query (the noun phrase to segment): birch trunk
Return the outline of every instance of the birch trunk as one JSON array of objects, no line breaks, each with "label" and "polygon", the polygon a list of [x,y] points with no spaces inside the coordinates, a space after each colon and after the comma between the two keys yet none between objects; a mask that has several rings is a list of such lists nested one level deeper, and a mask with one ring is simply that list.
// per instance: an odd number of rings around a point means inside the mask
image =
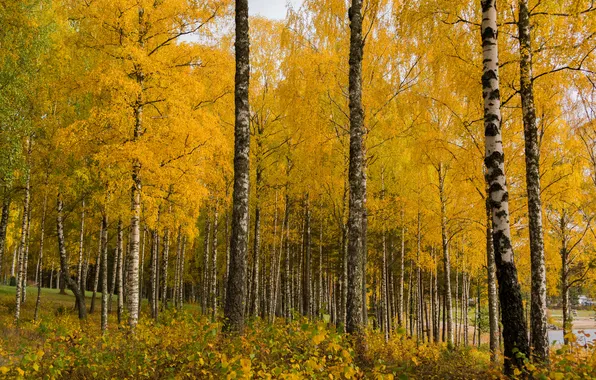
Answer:
[{"label": "birch trunk", "polygon": [[[362,214],[362,282],[362,324],[365,328],[368,324],[367,290],[367,270],[368,248],[367,238],[368,222],[368,214],[366,205],[367,203],[367,195],[366,191],[367,185],[367,174],[366,151],[365,147],[363,147],[363,156],[362,185],[364,192],[362,206],[363,213]],[[364,128],[364,123],[362,122],[363,130]],[[363,40],[362,44],[364,44]]]},{"label": "birch trunk", "polygon": [[164,232],[163,243],[162,263],[161,274],[162,287],[161,298],[161,309],[163,310],[167,309],[168,305],[168,298],[167,294],[168,278],[169,256],[169,250],[170,246],[169,239],[169,230],[167,227]]},{"label": "birch trunk", "polygon": [[127,269],[126,304],[128,312],[128,324],[131,329],[134,329],[138,323],[141,301],[140,286],[141,282],[139,272],[144,259],[144,243],[143,246],[143,260],[140,260],[140,214],[141,212],[140,193],[141,184],[139,178],[133,186],[132,196],[131,194],[132,203],[131,207],[132,211],[129,240],[128,244],[129,250],[127,260]]},{"label": "birch trunk", "polygon": [[59,288],[60,292],[61,295],[65,295],[67,294],[65,290],[66,288],[66,284],[61,280],[63,279],[62,276],[61,269],[59,269],[59,272],[57,278],[56,277],[57,283],[57,288]]},{"label": "birch trunk", "polygon": [[159,290],[158,277],[159,249],[159,233],[157,229],[152,231],[153,240],[152,244],[151,271],[151,312],[152,316],[156,321],[158,317],[158,305],[159,297],[158,299]]},{"label": "birch trunk", "polygon": [[487,185],[487,196],[485,201],[487,218],[486,223],[486,239],[487,261],[487,282],[489,310],[489,347],[491,355],[491,360],[494,364],[499,361],[499,346],[498,313],[497,284],[495,269],[495,258],[493,242],[492,213],[489,190]]},{"label": "birch trunk", "polygon": [[285,215],[280,229],[279,236],[279,247],[277,256],[276,260],[277,260],[276,268],[277,268],[276,274],[275,287],[275,296],[273,300],[273,308],[272,306],[273,314],[273,318],[272,322],[274,322],[276,316],[284,316],[284,301],[283,303],[284,295],[282,277],[282,258],[284,254],[285,241],[284,236],[286,228],[285,222]]},{"label": "birch trunk", "polygon": [[216,322],[217,314],[217,309],[218,305],[217,298],[217,253],[218,235],[217,237],[218,229],[218,215],[217,204],[214,210],[213,225],[213,234],[211,254],[211,279],[210,283],[211,315],[212,320]]},{"label": "birch trunk", "polygon": [[529,350],[526,324],[524,320],[522,299],[512,249],[509,219],[508,193],[504,165],[504,157],[501,130],[501,114],[500,107],[498,47],[497,42],[497,11],[495,5],[495,0],[481,0],[483,15],[481,30],[483,51],[483,74],[482,79],[484,103],[485,139],[485,163],[489,185],[490,201],[492,211],[493,241],[501,307],[504,347],[504,372],[508,375],[512,374],[515,366],[522,368],[524,364],[522,359],[518,358],[512,350],[516,349],[528,358]]},{"label": "birch trunk", "polygon": [[210,273],[209,269],[210,255],[210,228],[211,224],[209,212],[207,212],[206,216],[204,232],[203,257],[203,278],[202,301],[202,311],[205,316],[208,312],[209,302],[209,294],[210,286],[209,288]]},{"label": "birch trunk", "polygon": [[89,241],[87,245],[86,254],[83,262],[82,275],[82,283],[80,284],[81,288],[81,291],[84,295],[88,287],[88,274],[89,264],[90,260],[91,250],[89,246],[90,242]]},{"label": "birch trunk", "polygon": [[341,268],[340,291],[341,300],[340,305],[340,321],[342,329],[345,332],[347,320],[347,302],[348,270],[348,227],[347,220],[345,223],[344,221],[343,215],[347,215],[346,208],[349,208],[348,201],[349,184],[346,182],[344,190],[344,211],[342,218],[342,227],[341,243],[342,251],[342,261],[340,262]]},{"label": "birch trunk", "polygon": [[428,309],[429,307],[428,324],[428,343],[435,342],[435,338],[436,334],[435,327],[435,310],[436,304],[435,306],[434,291],[434,282],[435,280],[434,269],[429,269],[429,303]]},{"label": "birch trunk", "polygon": [[[445,309],[446,299],[446,295],[444,291],[441,291],[442,297],[440,297],[441,302],[442,301],[441,305],[442,315],[441,322],[442,324],[441,341],[444,342],[446,341],[446,316]],[[442,287],[441,290],[443,290]]]},{"label": "birch trunk", "polygon": [[289,239],[290,235],[290,227],[289,220],[290,210],[289,195],[286,187],[285,206],[284,224],[286,228],[285,249],[284,270],[285,274],[284,287],[284,315],[288,322],[291,318],[291,309],[290,304],[291,292],[290,283],[291,285],[290,274],[290,243]]},{"label": "birch trunk", "polygon": [[112,311],[112,300],[113,296],[117,291],[116,287],[117,283],[118,256],[119,255],[118,248],[119,250],[118,245],[114,250],[112,266],[112,274],[110,286],[109,300],[108,311],[110,314]]},{"label": "birch trunk", "polygon": [[179,306],[178,302],[179,298],[178,294],[179,292],[180,276],[181,242],[181,226],[179,226],[178,231],[176,249],[175,273],[174,278],[173,299],[174,307],[179,310]]},{"label": "birch trunk", "polygon": [[223,297],[222,304],[226,304],[227,286],[229,275],[230,253],[230,237],[229,233],[230,229],[229,220],[229,211],[226,211],[225,216],[225,275],[223,285]]},{"label": "birch trunk", "polygon": [[[128,277],[129,284],[127,287],[127,308],[129,312],[128,324],[130,328],[134,329],[138,323],[139,297],[139,265],[141,198],[142,185],[141,176],[141,164],[138,158],[133,158],[132,163],[131,208],[131,216],[129,240]],[[143,114],[145,102],[144,92],[145,90],[144,86],[145,74],[139,64],[139,68],[135,71],[135,76],[139,89],[136,101],[133,107],[135,122],[133,136],[133,142],[137,142],[143,134]],[[139,31],[138,43],[140,50],[144,49],[144,45],[146,30],[145,24],[144,9],[141,7],[138,8],[138,21]]]},{"label": "birch trunk", "polygon": [[269,297],[268,290],[267,281],[270,277],[271,273],[267,276],[265,275],[267,270],[267,265],[266,255],[263,251],[263,256],[262,265],[260,279],[260,288],[259,295],[260,293],[259,302],[259,311],[260,311],[259,315],[261,318],[265,318],[266,312],[268,308],[266,301]]},{"label": "birch trunk", "polygon": [[418,295],[416,305],[417,328],[416,339],[419,344],[420,340],[424,341],[423,329],[422,312],[423,295],[422,284],[421,256],[421,242],[422,238],[421,223],[421,214],[419,209],[417,216],[417,240],[416,263],[416,271],[417,279],[416,283],[417,287],[417,293]]},{"label": "birch trunk", "polygon": [[82,294],[84,294],[84,290],[83,269],[83,263],[84,241],[84,231],[85,223],[84,225],[85,215],[85,202],[83,199],[82,203],[81,220],[80,230],[79,245],[79,254],[77,268],[77,280]]},{"label": "birch trunk", "polygon": [[60,194],[58,194],[57,201],[57,234],[61,268],[63,281],[74,294],[78,307],[79,319],[86,319],[86,310],[84,294],[80,293],[80,288],[77,282],[71,278],[68,269],[68,261],[65,244],[64,237],[62,214],[63,205]]},{"label": "birch trunk", "polygon": [[433,316],[434,326],[433,333],[434,331],[434,342],[439,344],[440,338],[440,303],[438,287],[438,282],[439,270],[437,264],[435,252],[435,248],[432,246],[433,267],[435,271],[435,275],[433,281],[433,295],[432,295],[434,302]]},{"label": "birch trunk", "polygon": [[[475,302],[474,322],[473,339],[473,343],[476,347],[480,347],[480,339],[477,339],[477,331],[480,330],[479,321],[479,306],[480,308],[479,302]],[[479,293],[479,289],[480,281],[478,278],[477,283],[477,293]],[[491,352],[491,356],[492,358],[492,354]]]},{"label": "birch trunk", "polygon": [[312,317],[313,304],[312,303],[313,298],[312,295],[312,266],[311,233],[311,216],[309,198],[309,196],[307,192],[304,203],[305,214],[304,237],[304,244],[303,248],[304,256],[303,293],[302,301],[303,305],[303,316]]},{"label": "birch trunk", "polygon": [[408,284],[408,295],[406,304],[408,309],[407,312],[408,316],[409,332],[410,337],[414,337],[414,316],[413,301],[414,297],[413,284],[413,260],[410,259],[409,261]]},{"label": "birch trunk", "polygon": [[[349,185],[350,189],[349,200],[348,235],[348,274],[346,322],[346,331],[351,334],[361,335],[363,328],[363,301],[362,297],[363,271],[363,244],[365,233],[363,229],[363,221],[366,191],[364,179],[364,127],[363,123],[364,115],[362,107],[362,67],[363,51],[362,24],[362,0],[352,0],[349,12],[350,28],[349,79],[350,144],[349,165]],[[362,345],[365,342],[360,338]]]},{"label": "birch trunk", "polygon": [[[252,289],[248,298],[252,302],[250,306],[250,314],[256,317],[259,315],[260,275],[260,258],[261,254],[260,250],[261,240],[261,211],[258,196],[257,194],[254,231],[253,252],[253,264],[251,280]],[[257,170],[257,182],[256,186],[260,191],[260,170]]]},{"label": "birch trunk", "polygon": [[526,173],[526,185],[528,204],[528,214],[531,266],[531,340],[533,347],[532,354],[541,362],[549,362],[549,348],[547,332],[546,303],[546,275],[542,218],[540,174],[540,160],[539,133],[537,125],[534,101],[532,65],[532,56],[530,14],[528,6],[528,0],[519,0],[518,38],[520,49],[520,94],[521,98],[524,130]]},{"label": "birch trunk", "polygon": [[324,282],[323,277],[323,225],[322,202],[321,204],[321,216],[319,236],[319,250],[318,281],[317,304],[316,311],[317,315],[322,318],[324,308],[323,307],[323,296],[324,292],[323,287]]},{"label": "birch trunk", "polygon": [[452,306],[451,284],[450,269],[450,258],[447,227],[447,218],[445,188],[445,181],[446,171],[443,164],[439,162],[437,169],[439,184],[439,192],[441,212],[441,235],[442,239],[443,261],[444,282],[446,323],[446,337],[448,346],[453,347],[454,340]]},{"label": "birch trunk", "polygon": [[456,255],[455,280],[455,306],[454,311],[455,317],[454,315],[455,327],[455,345],[458,346],[460,345],[460,330],[461,326],[460,319],[458,314],[459,308],[458,309],[459,297],[459,275],[457,267],[457,253]]},{"label": "birch trunk", "polygon": [[10,200],[9,196],[5,195],[3,199],[2,206],[0,221],[0,276],[3,272],[2,267],[4,260],[4,255],[6,248],[6,242],[7,228],[9,219],[10,209]]},{"label": "birch trunk", "polygon": [[[144,269],[145,258],[146,238],[147,232],[146,225],[143,229],[143,234],[141,254],[141,259],[139,265],[139,293],[137,309],[137,322],[139,314],[140,316],[143,295]],[[130,319],[129,324],[130,326]],[[132,303],[131,306],[132,308]]]},{"label": "birch trunk", "polygon": [[43,255],[44,243],[45,229],[45,225],[47,206],[47,193],[45,193],[44,196],[42,215],[40,230],[39,260],[38,269],[37,296],[34,314],[34,320],[37,321],[38,320],[41,295],[41,291],[43,279]]},{"label": "birch trunk", "polygon": [[[478,278],[477,285],[477,314],[478,322],[481,318],[481,310],[479,307],[481,303],[480,281]],[[477,334],[477,341],[478,347],[480,347],[481,341],[481,331],[478,327]]]},{"label": "birch trunk", "polygon": [[398,287],[397,308],[398,324],[399,328],[405,327],[404,318],[404,283],[405,261],[405,232],[404,217],[404,213],[402,210],[402,214],[401,243],[401,249],[399,265]]},{"label": "birch trunk", "polygon": [[560,229],[561,245],[560,249],[561,265],[561,290],[562,304],[563,324],[564,344],[569,344],[568,334],[572,332],[572,318],[569,291],[570,288],[569,283],[569,252],[566,231],[566,227],[567,223],[566,218],[566,212],[564,208],[561,213],[559,229]]},{"label": "birch trunk", "polygon": [[[24,269],[24,257],[26,240],[30,201],[30,170],[26,170],[26,175],[25,194],[23,204],[23,209],[20,242],[18,246],[16,281],[16,295],[15,318],[16,324],[18,325],[22,300]],[[30,153],[31,147],[31,141],[29,138],[28,144]]]},{"label": "birch trunk", "polygon": [[249,82],[250,75],[249,48],[248,0],[235,0],[235,24],[236,36],[235,43],[236,63],[235,86],[235,132],[234,179],[231,247],[230,260],[230,270],[227,288],[226,303],[224,311],[224,330],[231,331],[242,331],[244,326],[245,289],[246,281],[246,261],[249,229],[248,216],[249,210],[248,205],[250,176],[249,163],[250,139]]},{"label": "birch trunk", "polygon": [[374,317],[372,327],[373,330],[382,330],[381,311],[381,307],[379,298],[378,294],[377,277],[375,270],[372,277],[371,302],[372,310]]},{"label": "birch trunk", "polygon": [[123,247],[123,239],[122,222],[120,218],[118,222],[117,233],[117,268],[116,272],[117,282],[117,294],[118,298],[117,311],[118,324],[120,325],[122,321],[122,317],[123,309],[124,305],[123,300],[124,291],[123,286],[123,258],[124,254]]},{"label": "birch trunk", "polygon": [[186,236],[183,236],[182,241],[181,257],[180,270],[180,285],[178,305],[179,305],[180,309],[182,309],[184,301],[184,278],[185,262],[186,240]]},{"label": "birch trunk", "polygon": [[293,302],[294,304],[294,309],[298,312],[304,314],[302,308],[303,305],[302,300],[302,283],[304,263],[303,261],[304,253],[304,223],[300,223],[300,230],[298,235],[301,239],[294,252],[294,281],[294,289],[295,289]]},{"label": "birch trunk", "polygon": [[99,282],[101,265],[102,253],[102,245],[103,229],[103,225],[104,224],[100,223],[101,227],[100,228],[100,232],[98,242],[99,247],[95,265],[95,271],[93,291],[89,313],[93,313],[95,309],[95,301],[97,293]]},{"label": "birch trunk", "polygon": [[29,214],[27,217],[25,247],[25,251],[23,261],[23,266],[22,287],[22,303],[25,303],[27,296],[27,285],[28,265],[29,259],[28,261],[29,252],[30,234],[31,212],[31,207],[29,207]]},{"label": "birch trunk", "polygon": [[431,341],[431,335],[432,333],[430,325],[431,324],[430,319],[429,307],[429,303],[425,300],[423,303],[424,309],[424,314],[426,323],[425,324],[426,338],[428,343],[432,342]]},{"label": "birch trunk", "polygon": [[102,233],[101,240],[101,253],[102,257],[100,261],[101,262],[102,282],[102,295],[101,318],[101,329],[103,333],[107,330],[108,322],[108,219],[107,215],[104,209],[104,213],[102,217],[102,224],[101,229]]},{"label": "birch trunk", "polygon": [[383,225],[382,236],[382,264],[381,287],[381,320],[383,328],[385,342],[388,342],[389,338],[389,332],[390,330],[388,314],[388,307],[387,284],[387,262],[386,239],[386,233],[385,228]]},{"label": "birch trunk", "polygon": [[394,234],[393,232],[389,234],[389,257],[387,270],[388,276],[388,301],[389,313],[388,315],[391,333],[395,330],[396,312],[396,302],[395,297],[396,293],[395,289],[394,272],[393,264],[395,263],[394,244]]},{"label": "birch trunk", "polygon": [[[271,257],[271,264],[270,262],[271,273],[269,281],[269,303],[267,311],[268,317],[269,322],[272,323],[274,319],[277,299],[276,294],[277,285],[279,268],[278,262],[277,245],[277,236],[278,214],[278,194],[276,190],[275,194],[274,217],[273,245],[273,249]],[[283,225],[282,230],[283,232]]]},{"label": "birch trunk", "polygon": [[462,306],[463,310],[462,314],[463,324],[463,334],[464,346],[467,347],[469,342],[468,339],[469,338],[468,333],[468,306],[469,292],[470,282],[468,278],[467,273],[464,272],[463,277],[464,290],[462,298]]}]

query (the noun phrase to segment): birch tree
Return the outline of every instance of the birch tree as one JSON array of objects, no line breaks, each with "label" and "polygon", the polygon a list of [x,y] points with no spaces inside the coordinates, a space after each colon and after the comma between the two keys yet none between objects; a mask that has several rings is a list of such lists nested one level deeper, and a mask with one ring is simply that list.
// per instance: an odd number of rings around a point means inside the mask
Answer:
[{"label": "birch tree", "polygon": [[45,229],[45,225],[47,206],[47,191],[44,195],[40,231],[39,256],[39,264],[37,270],[38,277],[37,286],[37,296],[34,314],[34,320],[37,321],[39,314],[39,308],[41,301],[41,291],[43,279],[42,280],[43,272],[43,261]]},{"label": "birch tree", "polygon": [[363,243],[365,232],[363,226],[364,203],[366,191],[364,179],[364,118],[362,106],[362,67],[363,53],[362,22],[362,0],[352,0],[351,6],[348,13],[350,24],[349,82],[350,137],[349,185],[350,189],[348,227],[348,259],[347,314],[346,329],[348,333],[359,335],[363,332],[362,306],[363,252]]},{"label": "birch tree", "polygon": [[102,233],[101,240],[101,269],[102,277],[101,281],[102,283],[101,314],[101,330],[104,334],[108,326],[108,302],[109,298],[108,291],[108,230],[108,221],[107,210],[104,210],[102,217],[102,224],[101,229]]},{"label": "birch tree", "polygon": [[244,326],[244,322],[246,269],[247,265],[246,261],[248,241],[248,203],[250,178],[249,163],[250,122],[249,99],[249,80],[250,74],[249,49],[248,0],[236,0],[235,26],[236,36],[235,44],[236,60],[235,93],[234,187],[233,196],[232,227],[230,249],[230,268],[226,293],[226,304],[224,310],[224,328],[229,331],[241,331]]},{"label": "birch tree", "polygon": [[[15,318],[16,323],[18,324],[20,317],[22,298],[24,290],[23,287],[24,284],[23,279],[25,276],[25,253],[26,247],[27,227],[29,224],[28,218],[30,213],[30,184],[31,178],[30,169],[26,167],[25,191],[23,203],[23,207],[20,240],[17,250],[17,262],[16,285],[16,295]],[[31,137],[27,141],[28,149],[28,156],[30,159],[31,151]]]},{"label": "birch tree", "polygon": [[64,235],[62,209],[63,211],[63,203],[59,192],[57,202],[57,217],[56,221],[57,225],[58,249],[59,249],[60,261],[62,280],[68,287],[72,291],[75,296],[78,307],[78,311],[79,319],[85,319],[87,315],[87,310],[86,310],[84,293],[81,293],[79,285],[69,274],[68,264],[68,260],[65,243]]},{"label": "birch tree", "polygon": [[532,52],[530,18],[530,12],[527,0],[520,0],[518,4],[519,10],[519,17],[517,22],[520,51],[520,94],[522,106],[525,146],[526,174],[526,184],[528,204],[528,214],[532,276],[531,295],[531,333],[532,353],[540,362],[548,362],[549,358],[548,353],[549,348],[547,332],[546,307],[546,274],[542,217],[542,208],[540,178],[540,152],[534,100],[532,64]]},{"label": "birch tree", "polygon": [[489,192],[492,211],[493,240],[502,317],[504,349],[504,369],[506,374],[512,374],[515,367],[523,368],[523,359],[518,356],[514,350],[528,357],[529,349],[526,324],[523,313],[523,307],[511,240],[509,217],[509,198],[505,174],[503,144],[501,130],[501,119],[499,83],[499,60],[497,38],[497,11],[494,0],[482,0],[482,23],[483,69],[482,79],[484,103],[485,145],[486,155],[485,162],[489,187]]}]

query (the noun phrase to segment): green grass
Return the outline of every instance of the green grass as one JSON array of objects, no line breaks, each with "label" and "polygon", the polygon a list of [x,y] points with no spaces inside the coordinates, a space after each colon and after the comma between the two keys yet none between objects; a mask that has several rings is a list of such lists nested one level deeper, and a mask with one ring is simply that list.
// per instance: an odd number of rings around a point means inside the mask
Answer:
[{"label": "green grass", "polygon": [[[74,307],[75,298],[72,292],[67,289],[65,294],[60,294],[60,289],[42,288],[41,291],[40,307],[42,312],[55,312],[60,309],[67,307]],[[0,301],[4,306],[9,308],[14,307],[16,292],[16,286],[0,285]],[[27,295],[26,302],[23,306],[22,311],[26,313],[30,312],[33,315],[37,294],[37,287],[33,286],[26,287]],[[97,291],[95,303],[96,312],[101,309],[101,301],[102,293]],[[182,309],[196,311],[200,309],[200,305],[195,304],[186,303]],[[93,293],[92,291],[86,291],[85,294],[87,310],[89,310]],[[141,305],[143,310],[148,309],[148,300],[143,298]],[[117,297],[115,294],[112,298],[113,307],[117,305]]]},{"label": "green grass", "polygon": [[[581,310],[576,310],[577,314],[578,315],[574,315],[574,317],[588,318],[592,318],[596,316],[596,312],[593,310],[589,310],[579,309]],[[550,309],[550,314],[553,318],[557,318],[561,319],[562,317],[562,309]]]},{"label": "green grass", "polygon": [[[60,294],[60,289],[41,288],[41,297],[42,301],[48,301],[61,303],[70,302],[74,302],[74,297],[71,291],[67,290],[66,291],[67,294]],[[0,297],[12,296],[16,298],[16,287],[14,286],[0,285]],[[37,295],[38,288],[33,286],[29,286],[26,288],[27,294],[27,299],[35,299]],[[86,299],[91,299],[93,292],[91,291],[86,291],[85,293]],[[101,293],[98,292],[96,297],[101,297]]]}]

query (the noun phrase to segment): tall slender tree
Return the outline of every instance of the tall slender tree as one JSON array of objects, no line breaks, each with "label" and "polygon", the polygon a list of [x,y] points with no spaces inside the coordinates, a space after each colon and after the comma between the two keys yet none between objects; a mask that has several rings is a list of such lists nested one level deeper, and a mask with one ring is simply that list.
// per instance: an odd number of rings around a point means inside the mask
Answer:
[{"label": "tall slender tree", "polygon": [[43,255],[44,243],[45,229],[45,225],[47,206],[47,191],[44,195],[42,210],[42,214],[40,230],[39,260],[37,271],[38,275],[37,288],[37,296],[34,314],[34,320],[37,321],[39,314],[39,308],[41,300],[41,291],[43,279]]},{"label": "tall slender tree", "polygon": [[483,73],[482,78],[484,105],[485,143],[485,162],[489,187],[490,202],[492,211],[493,241],[501,307],[501,315],[503,327],[504,353],[504,369],[506,374],[512,374],[515,366],[523,367],[523,358],[516,354],[515,350],[527,357],[529,353],[527,329],[523,313],[523,306],[511,240],[509,217],[509,196],[506,182],[501,124],[499,69],[497,35],[498,37],[496,0],[481,0],[482,20],[481,30],[483,53]]},{"label": "tall slender tree", "polygon": [[103,223],[100,223],[100,229],[98,241],[98,251],[95,263],[95,272],[93,284],[93,290],[89,312],[89,313],[93,313],[95,309],[95,301],[97,293],[99,282],[101,269],[102,251],[103,227]]},{"label": "tall slender tree", "polygon": [[217,315],[217,271],[217,253],[219,221],[218,216],[218,208],[217,203],[214,209],[213,222],[213,234],[211,254],[211,270],[210,277],[211,277],[209,290],[211,303],[211,317],[215,322]]},{"label": "tall slender tree", "polygon": [[[31,177],[30,168],[26,167],[25,191],[23,205],[23,209],[20,241],[17,248],[17,254],[16,293],[15,320],[18,324],[20,317],[20,312],[22,300],[23,288],[23,279],[25,275],[25,257],[26,241],[28,222],[28,218],[30,214],[30,187]],[[30,160],[32,140],[30,136],[27,143],[28,145],[28,163]]]},{"label": "tall slender tree", "polygon": [[250,175],[249,165],[250,137],[249,80],[250,76],[249,43],[248,0],[235,0],[235,29],[236,33],[235,46],[236,71],[235,78],[235,131],[234,154],[234,178],[232,224],[230,251],[229,276],[227,280],[226,301],[224,312],[224,329],[228,331],[242,331],[244,323],[246,275],[247,265],[246,261],[249,229],[248,216],[249,210],[248,206]]},{"label": "tall slender tree", "polygon": [[72,291],[75,296],[78,307],[79,319],[85,319],[87,315],[87,312],[85,304],[85,298],[83,293],[81,293],[79,285],[70,275],[68,269],[68,259],[64,237],[63,220],[62,212],[63,208],[63,203],[59,192],[57,202],[57,228],[58,246],[60,257],[60,261],[62,280],[68,287]]},{"label": "tall slender tree", "polygon": [[[495,268],[495,256],[493,240],[492,215],[492,206],[490,200],[489,188],[487,186],[487,196],[485,200],[486,216],[486,234],[487,268],[487,280],[489,315],[489,347],[491,354],[491,360],[498,363],[499,357],[498,353],[499,347],[498,311],[498,305],[497,284]],[[477,310],[479,305],[478,304],[476,308]]]},{"label": "tall slender tree", "polygon": [[122,220],[119,218],[117,229],[117,251],[118,253],[116,258],[117,262],[116,271],[115,275],[117,279],[117,285],[116,290],[118,298],[117,311],[118,324],[122,323],[122,319],[124,304],[124,283],[123,278],[124,270],[123,266],[124,261],[123,240]]},{"label": "tall slender tree", "polygon": [[450,347],[454,345],[452,305],[451,282],[451,269],[449,246],[449,241],[447,227],[447,213],[446,209],[447,205],[447,201],[445,193],[445,181],[447,173],[447,168],[441,161],[436,167],[438,175],[439,190],[441,214],[441,236],[443,256],[444,291],[445,302],[446,326],[446,332],[447,342]]},{"label": "tall slender tree", "polygon": [[6,242],[7,228],[9,219],[10,207],[10,197],[5,193],[2,200],[2,209],[0,219],[0,275],[3,273],[2,268],[3,270],[4,255],[6,248]]},{"label": "tall slender tree", "polygon": [[307,192],[304,201],[304,222],[303,245],[303,269],[304,267],[303,276],[303,283],[302,287],[303,291],[302,298],[302,314],[309,317],[312,316],[312,291],[311,287],[312,283],[312,260],[311,255],[312,251],[311,246],[311,225],[310,227],[311,216],[309,200],[309,196]]},{"label": "tall slender tree", "polygon": [[161,274],[162,287],[161,296],[161,306],[162,310],[167,309],[168,303],[168,297],[167,293],[168,287],[168,278],[169,258],[169,254],[170,244],[169,240],[170,236],[169,230],[167,227],[164,232],[163,243],[162,263]]},{"label": "tall slender tree", "polygon": [[101,265],[102,281],[101,316],[101,329],[103,334],[107,330],[108,324],[108,271],[108,221],[107,210],[104,209],[102,216],[102,224],[101,229],[102,233],[101,240]]},{"label": "tall slender tree", "polygon": [[207,211],[205,219],[204,237],[203,246],[203,267],[202,306],[202,310],[204,314],[208,314],[209,300],[209,283],[211,278],[209,270],[210,260],[210,233],[211,224],[209,211]]},{"label": "tall slender tree", "polygon": [[366,232],[363,228],[364,203],[366,191],[364,179],[364,115],[362,105],[362,66],[364,41],[362,35],[362,0],[352,0],[348,13],[350,24],[349,77],[349,105],[350,127],[349,180],[350,193],[349,198],[348,236],[348,271],[346,332],[353,334],[360,334],[364,331],[362,309],[363,305],[362,294],[363,267],[362,265],[364,236]]},{"label": "tall slender tree", "polygon": [[401,328],[405,327],[403,305],[404,307],[404,285],[405,263],[405,231],[404,213],[402,210],[401,215],[401,221],[402,225],[400,229],[401,248],[400,252],[399,263],[398,287],[397,298],[397,308],[398,326]]},{"label": "tall slender tree", "polygon": [[534,98],[532,64],[532,53],[530,15],[528,0],[519,0],[518,35],[520,50],[520,94],[522,107],[525,147],[526,179],[526,186],[528,206],[528,217],[531,266],[531,335],[532,353],[539,361],[544,362],[548,361],[548,353],[549,347],[547,333],[546,302],[546,273],[544,249],[540,176],[540,160],[539,133],[537,125]]},{"label": "tall slender tree", "polygon": [[84,290],[83,269],[83,258],[84,248],[85,214],[85,201],[84,198],[82,202],[81,219],[80,233],[79,242],[79,254],[77,266],[77,280],[79,284],[80,289],[84,294]]},{"label": "tall slender tree", "polygon": [[[128,273],[130,280],[130,286],[127,287],[128,292],[127,297],[127,304],[129,312],[129,318],[128,323],[131,328],[137,327],[138,319],[139,288],[138,283],[139,265],[141,198],[142,184],[141,175],[141,163],[138,157],[132,158],[132,166],[131,177],[132,181],[131,190],[131,218],[129,242],[130,245]],[[136,81],[138,87],[136,100],[133,106],[134,123],[133,134],[133,142],[138,142],[142,136],[144,130],[143,121],[143,112],[146,101],[145,92],[145,69],[142,64],[136,65],[132,76]],[[147,29],[147,22],[145,18],[145,9],[140,4],[138,8],[137,48],[141,51],[145,51],[146,47]]]}]

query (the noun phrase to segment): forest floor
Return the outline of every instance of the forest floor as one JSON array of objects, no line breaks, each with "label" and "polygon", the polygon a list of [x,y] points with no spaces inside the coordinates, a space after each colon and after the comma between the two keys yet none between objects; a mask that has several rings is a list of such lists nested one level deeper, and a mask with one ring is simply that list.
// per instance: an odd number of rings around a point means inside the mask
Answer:
[{"label": "forest floor", "polygon": [[[40,316],[36,322],[33,318],[37,289],[29,286],[18,328],[14,322],[15,287],[0,286],[0,378],[65,378],[72,379],[95,378],[146,378],[161,379],[180,378],[231,379],[235,378],[292,379],[358,379],[362,378],[379,379],[501,379],[500,366],[492,366],[486,347],[449,349],[443,344],[416,344],[415,340],[396,333],[387,343],[380,333],[372,331],[367,332],[366,349],[363,354],[357,356],[350,340],[327,323],[309,321],[303,318],[287,323],[282,320],[267,324],[259,320],[249,321],[243,335],[227,335],[220,332],[220,325],[201,315],[195,305],[187,305],[184,311],[167,310],[161,313],[158,323],[154,321],[143,311],[140,322],[133,334],[124,324],[118,325],[115,311],[117,297],[113,297],[114,311],[110,313],[108,331],[102,336],[100,329],[100,293],[96,301],[96,310],[83,323],[79,322],[74,307],[74,298],[71,294],[61,295],[57,289],[42,289]],[[572,378],[577,374],[596,375],[591,365],[593,351],[552,353],[555,365],[551,372],[542,372],[550,378]],[[540,372],[529,365],[528,370],[537,376]],[[91,296],[90,292],[86,294],[88,308]]]}]

